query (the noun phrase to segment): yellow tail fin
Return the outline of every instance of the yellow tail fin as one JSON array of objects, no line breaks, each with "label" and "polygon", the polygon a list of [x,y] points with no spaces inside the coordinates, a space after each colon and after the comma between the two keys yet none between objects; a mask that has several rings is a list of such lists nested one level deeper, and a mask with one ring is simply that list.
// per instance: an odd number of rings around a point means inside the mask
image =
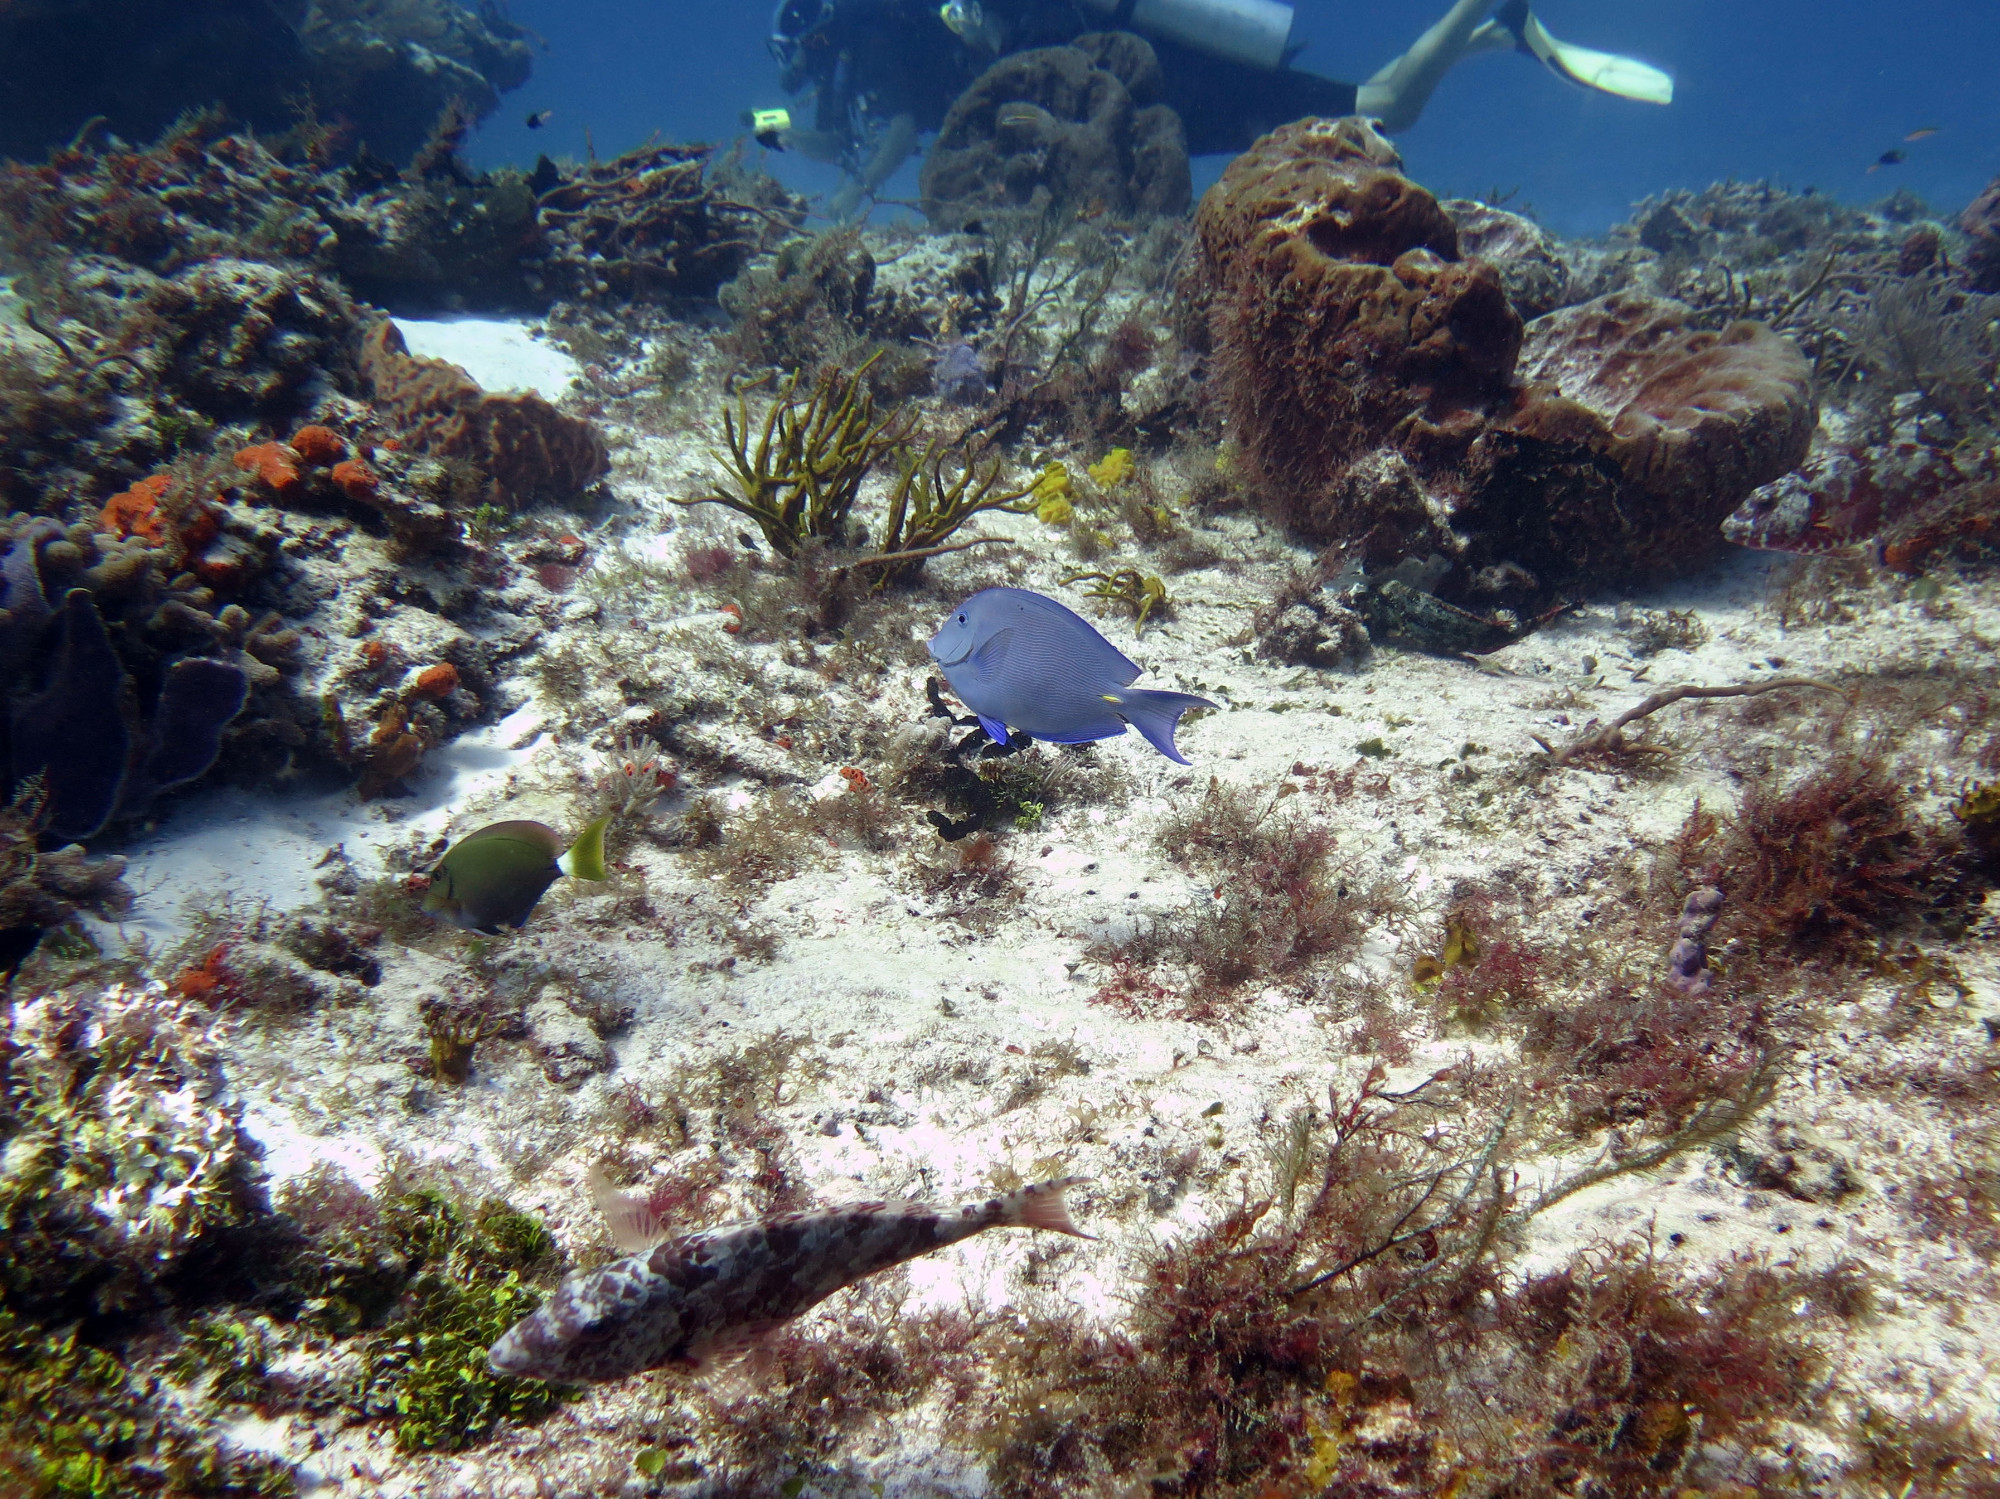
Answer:
[{"label": "yellow tail fin", "polygon": [[605,857],[604,841],[610,818],[606,816],[591,822],[582,832],[569,849],[558,861],[558,867],[566,874],[575,878],[592,881],[603,881],[609,878]]}]

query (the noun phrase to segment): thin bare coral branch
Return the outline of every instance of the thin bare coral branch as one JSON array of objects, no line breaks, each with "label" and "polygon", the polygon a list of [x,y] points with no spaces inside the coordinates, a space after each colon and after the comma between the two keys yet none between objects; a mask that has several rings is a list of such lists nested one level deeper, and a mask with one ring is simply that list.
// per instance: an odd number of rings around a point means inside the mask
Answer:
[{"label": "thin bare coral branch", "polygon": [[860,559],[849,565],[857,568],[881,565],[896,565],[987,545],[1013,545],[1012,539],[1000,537],[979,537],[966,541],[891,553],[874,554]]},{"label": "thin bare coral branch", "polygon": [[1652,1169],[1681,1154],[1734,1133],[1771,1100],[1788,1051],[1777,1045],[1762,1051],[1738,1094],[1706,1100],[1683,1127],[1653,1147],[1611,1159],[1562,1179],[1509,1216],[1509,1222],[1523,1223],[1577,1192],[1619,1176]]},{"label": "thin bare coral branch", "polygon": [[1825,287],[1838,261],[1840,250],[1834,249],[1828,252],[1818,271],[1804,288],[1791,298],[1768,319],[1768,324],[1774,331],[1780,328],[1792,315],[1811,303]]},{"label": "thin bare coral branch", "polygon": [[[1031,507],[1033,485],[1005,486],[1000,479],[1005,465],[997,458],[982,469],[972,439],[962,436],[950,445],[934,439],[920,453],[904,455],[902,475],[891,497],[882,540],[883,552],[864,561],[884,568],[876,587],[913,577],[926,557],[938,554],[946,540],[975,515],[990,510],[1022,511]],[[947,477],[948,468],[957,468],[956,477]]]},{"label": "thin bare coral branch", "polygon": [[1760,682],[1718,686],[1682,686],[1653,694],[1606,726],[1585,734],[1559,750],[1533,735],[1548,753],[1550,766],[1564,766],[1579,755],[1621,748],[1624,727],[1677,702],[1692,699],[1712,699],[1760,695],[1775,690],[1808,688],[1838,692],[1843,690],[1834,684],[1806,678],[1785,678]]},{"label": "thin bare coral branch", "polygon": [[[1428,1175],[1424,1192],[1392,1223],[1384,1237],[1340,1264],[1317,1275],[1286,1293],[1294,1299],[1371,1261],[1377,1257],[1455,1220],[1480,1183],[1486,1178],[1513,1116],[1513,1109],[1509,1107],[1489,1134],[1476,1160],[1457,1162]],[[1465,1185],[1443,1212],[1406,1232],[1403,1227],[1442,1189],[1445,1182],[1459,1171],[1466,1171]]]},{"label": "thin bare coral branch", "polygon": [[28,328],[55,346],[71,365],[81,365],[82,362],[69,344],[60,336],[38,322],[34,308],[24,303],[22,307],[22,320]]}]

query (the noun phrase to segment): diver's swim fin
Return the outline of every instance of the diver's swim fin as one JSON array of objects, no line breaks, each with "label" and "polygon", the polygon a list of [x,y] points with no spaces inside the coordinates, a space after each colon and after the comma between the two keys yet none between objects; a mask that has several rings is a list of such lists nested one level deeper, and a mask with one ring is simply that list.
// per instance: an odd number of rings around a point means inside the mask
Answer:
[{"label": "diver's swim fin", "polygon": [[1674,84],[1671,75],[1638,60],[1562,42],[1551,35],[1529,8],[1528,0],[1509,0],[1494,13],[1493,22],[1515,36],[1520,49],[1539,59],[1555,73],[1583,86],[1638,101],[1665,105],[1672,102]]}]

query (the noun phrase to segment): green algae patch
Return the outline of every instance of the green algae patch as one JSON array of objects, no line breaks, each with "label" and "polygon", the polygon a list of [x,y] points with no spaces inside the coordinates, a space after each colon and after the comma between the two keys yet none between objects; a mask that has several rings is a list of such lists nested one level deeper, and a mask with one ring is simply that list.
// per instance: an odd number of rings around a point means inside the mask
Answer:
[{"label": "green algae patch", "polygon": [[439,1191],[423,1190],[396,1195],[386,1202],[379,1226],[384,1249],[397,1253],[413,1268],[396,1317],[365,1343],[362,1409],[392,1418],[399,1447],[406,1451],[459,1451],[484,1441],[501,1421],[532,1422],[571,1395],[564,1387],[498,1375],[487,1366],[487,1349],[513,1324],[536,1309],[543,1295],[526,1277],[554,1267],[555,1243],[540,1222],[495,1200],[466,1215]]},{"label": "green algae patch", "polygon": [[140,1493],[164,1499],[262,1499],[296,1492],[289,1472],[267,1459],[221,1451],[212,1438],[181,1424],[164,1398],[161,1382],[111,1353],[81,1341],[76,1328],[51,1332],[0,1310],[0,1491],[30,1499],[119,1499]]},{"label": "green algae patch", "polygon": [[541,1418],[569,1395],[566,1389],[539,1381],[515,1379],[493,1373],[487,1363],[487,1348],[518,1320],[535,1310],[542,1298],[511,1271],[493,1283],[457,1284],[443,1278],[422,1277],[409,1312],[370,1343],[367,1380],[372,1393],[385,1398],[394,1418],[398,1446],[406,1451],[459,1451],[483,1441],[500,1421],[529,1422]]}]

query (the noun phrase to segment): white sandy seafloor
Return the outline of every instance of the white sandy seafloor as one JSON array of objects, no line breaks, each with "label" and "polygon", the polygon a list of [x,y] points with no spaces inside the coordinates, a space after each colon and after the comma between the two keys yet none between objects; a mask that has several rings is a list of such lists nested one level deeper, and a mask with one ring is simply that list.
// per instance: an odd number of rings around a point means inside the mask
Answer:
[{"label": "white sandy seafloor", "polygon": [[[1138,1258],[1258,1193],[1268,1171],[1260,1140],[1292,1107],[1355,1088],[1372,1063],[1337,996],[1365,986],[1402,997],[1417,1042],[1391,1079],[1405,1085],[1500,1044],[1470,1033],[1437,1040],[1407,975],[1460,881],[1532,886],[1542,897],[1525,935],[1562,948],[1583,940],[1608,871],[1645,862],[1696,804],[1733,809],[1747,758],[1799,772],[1816,762],[1781,712],[1756,728],[1730,703],[1670,707],[1654,724],[1679,757],[1657,780],[1569,769],[1523,785],[1528,759],[1663,686],[1907,669],[1990,653],[2000,633],[2000,597],[1959,581],[1922,603],[1881,584],[1855,617],[1784,626],[1778,612],[1783,560],[1738,553],[1706,575],[1635,599],[1604,598],[1477,662],[1382,649],[1351,674],[1257,663],[1244,643],[1252,611],[1307,553],[1245,518],[1223,518],[1201,535],[1233,563],[1173,576],[1174,612],[1137,639],[1120,616],[1098,621],[1155,684],[1204,693],[1222,706],[1182,728],[1180,768],[1131,735],[1098,746],[1130,794],[1052,810],[1040,828],[1004,840],[1025,891],[986,933],[952,920],[908,877],[906,853],[830,848],[820,866],[741,897],[678,850],[635,843],[613,888],[558,886],[512,949],[634,1010],[609,1071],[564,1091],[518,1042],[484,1047],[472,1082],[459,1090],[415,1081],[419,999],[451,982],[450,958],[383,948],[386,977],[363,1006],[322,1010],[279,1029],[247,1029],[231,1070],[276,1179],[332,1159],[367,1181],[397,1155],[438,1162],[544,1216],[573,1260],[607,1252],[580,1185],[624,1093],[655,1094],[681,1070],[779,1031],[803,1044],[798,1072],[770,1113],[816,1199],[911,1195],[955,1204],[1012,1180],[1076,1173],[1072,1212],[1098,1240],[1045,1246],[1036,1291],[1022,1288],[1023,1236],[989,1233],[907,1268],[916,1304],[1004,1306],[1030,1295],[1106,1321],[1120,1317]],[[1840,1380],[1892,1410],[2000,1408],[2000,1320],[1991,1265],[1911,1230],[1888,1188],[1956,1149],[1947,1123],[1842,1079],[1891,1044],[1857,1026],[1851,1046],[1837,1023],[1792,1063],[1769,1116],[1816,1131],[1864,1188],[1834,1205],[1744,1189],[1711,1151],[1577,1193],[1532,1223],[1521,1270],[1557,1264],[1579,1245],[1640,1235],[1691,1270],[1749,1252],[1810,1269],[1856,1262],[1879,1288],[1876,1309],[1841,1348]],[[1345,770],[1379,737],[1387,794],[1298,803],[1333,829],[1346,869],[1399,883],[1418,916],[1371,932],[1360,961],[1299,992],[1270,988],[1224,1025],[1128,1019],[1090,1001],[1107,975],[1084,956],[1090,944],[1200,895],[1149,841],[1162,817],[1199,797],[1209,778],[1266,792],[1297,780],[1294,765]],[[667,505],[665,493],[705,467],[708,437],[691,428],[621,446],[612,484],[629,524],[593,549],[597,573],[625,583],[577,589],[596,611],[568,610],[539,647],[609,635],[665,682],[713,681],[722,658],[769,718],[917,733],[924,711],[920,640],[960,592],[1005,578],[1069,598],[1053,533],[1028,517],[984,516],[986,531],[1027,545],[933,561],[930,605],[912,614],[913,664],[873,703],[779,649],[726,636],[723,616],[691,605],[677,559],[734,533],[736,517]],[[511,815],[565,822],[613,736],[575,732],[524,670],[502,690],[504,716],[433,757],[412,798],[360,806],[349,792],[305,804],[218,793],[186,800],[130,854],[144,922],[168,935],[177,893],[222,881],[282,907],[313,899],[315,865],[338,843],[366,878],[371,857]],[[306,1416],[243,1423],[236,1438],[294,1461],[312,1493],[439,1495],[536,1492],[526,1458],[575,1449],[574,1493],[630,1471],[629,1420],[673,1403],[678,1375],[659,1373],[614,1385],[460,1457],[402,1458],[383,1423],[342,1427]],[[881,1494],[980,1494],[984,1474],[919,1412],[843,1455]],[[1989,913],[1951,954],[1967,988],[1899,1047],[1961,1055],[1989,1045],[1980,1020],[2000,1014],[2000,936]],[[747,773],[724,784],[740,814],[804,786],[835,795],[843,759],[791,753],[747,723],[706,724]],[[1691,649],[1634,657],[1618,606],[1695,611],[1709,636]],[[482,378],[524,368],[516,329],[459,321],[448,347]],[[714,1153],[729,1178],[749,1170],[740,1148],[718,1139],[679,1153],[647,1141],[622,1145],[621,1162],[664,1172]],[[1047,1042],[1072,1045],[1089,1070],[1022,1085]],[[735,956],[744,929],[778,939],[770,960]],[[1582,1152],[1526,1165],[1551,1180],[1596,1158]],[[642,883],[652,918],[606,915]],[[614,731],[623,701],[599,685]],[[1956,787],[1920,787],[1938,806]]]}]

